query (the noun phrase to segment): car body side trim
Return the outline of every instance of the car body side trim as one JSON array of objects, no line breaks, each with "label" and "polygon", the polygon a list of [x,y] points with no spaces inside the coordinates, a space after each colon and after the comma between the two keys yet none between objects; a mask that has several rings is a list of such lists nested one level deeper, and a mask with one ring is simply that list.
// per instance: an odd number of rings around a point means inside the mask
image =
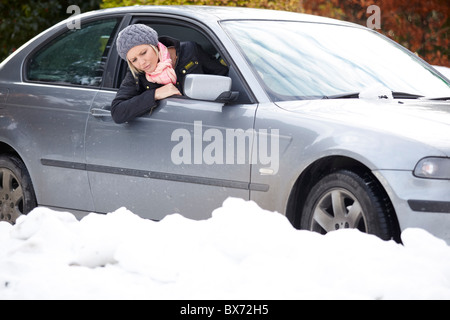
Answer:
[{"label": "car body side trim", "polygon": [[410,207],[413,211],[420,212],[428,212],[449,213],[450,215],[450,202],[438,201],[413,200],[408,200],[408,203]]},{"label": "car body side trim", "polygon": [[134,169],[122,168],[73,162],[48,159],[41,159],[41,165],[78,170],[83,170],[93,172],[114,174],[145,178],[171,181],[189,183],[207,185],[221,187],[255,191],[268,192],[270,186],[266,184],[250,183],[242,181],[229,180],[185,175],[170,173],[150,171]]}]

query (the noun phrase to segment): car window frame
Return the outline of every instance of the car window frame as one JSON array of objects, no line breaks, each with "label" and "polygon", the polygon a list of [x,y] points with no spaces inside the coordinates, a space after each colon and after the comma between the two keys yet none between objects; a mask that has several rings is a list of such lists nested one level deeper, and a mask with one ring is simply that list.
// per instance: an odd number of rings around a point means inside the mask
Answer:
[{"label": "car window frame", "polygon": [[[237,103],[252,104],[256,104],[257,100],[250,87],[226,48],[215,33],[206,25],[198,20],[183,16],[176,16],[160,13],[145,12],[145,13],[130,13],[125,16],[115,36],[127,26],[138,23],[149,24],[163,24],[189,28],[194,30],[204,36],[217,51],[220,55],[227,63],[230,69],[229,75],[233,80],[233,84],[236,80],[240,83],[237,83],[241,93],[244,89],[245,100]],[[121,83],[120,74],[126,62],[118,56],[115,41],[111,49],[112,53],[109,58],[105,69],[109,72],[114,72],[113,80],[106,80],[105,85],[101,89],[111,91],[118,91]],[[177,39],[182,41],[184,39]]]},{"label": "car window frame", "polygon": [[51,86],[82,88],[94,90],[98,90],[103,87],[108,71],[110,57],[115,48],[115,40],[122,25],[124,18],[124,14],[110,14],[108,15],[104,15],[92,17],[88,17],[81,20],[81,28],[84,25],[102,21],[116,19],[117,23],[113,31],[109,40],[110,44],[110,48],[108,53],[105,58],[104,70],[102,76],[102,80],[100,85],[96,86],[58,82],[32,80],[28,78],[28,73],[32,59],[38,52],[69,31],[65,23],[58,30],[53,32],[50,36],[40,43],[32,50],[27,55],[24,60],[22,71],[22,82],[26,83]]}]

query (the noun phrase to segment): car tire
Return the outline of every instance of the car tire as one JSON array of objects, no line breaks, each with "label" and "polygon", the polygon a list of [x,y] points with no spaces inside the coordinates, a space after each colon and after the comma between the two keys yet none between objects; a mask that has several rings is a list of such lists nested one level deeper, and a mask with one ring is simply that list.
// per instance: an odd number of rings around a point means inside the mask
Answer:
[{"label": "car tire", "polygon": [[30,176],[23,162],[14,156],[0,156],[0,221],[6,221],[14,224],[19,216],[25,214],[29,213],[32,209],[36,207],[37,203]]},{"label": "car tire", "polygon": [[321,179],[311,190],[306,200],[301,219],[301,228],[318,232],[323,234],[336,230],[346,228],[355,228],[363,232],[373,234],[385,240],[393,239],[398,241],[398,237],[393,218],[394,214],[392,206],[390,201],[379,185],[371,175],[366,173],[361,175],[346,170],[342,170],[328,175]]}]

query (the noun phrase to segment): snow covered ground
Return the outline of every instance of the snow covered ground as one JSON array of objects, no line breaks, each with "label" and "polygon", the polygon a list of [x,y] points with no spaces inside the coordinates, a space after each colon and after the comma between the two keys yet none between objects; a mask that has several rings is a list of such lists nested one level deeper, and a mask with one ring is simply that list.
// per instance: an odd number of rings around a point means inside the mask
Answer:
[{"label": "snow covered ground", "polygon": [[450,246],[421,229],[408,229],[402,233],[403,245],[351,230],[339,230],[323,236],[312,232],[295,230],[284,216],[260,209],[255,203],[229,197],[206,221],[193,221],[176,214],[168,216],[160,222],[144,220],[123,208],[107,215],[90,214],[79,222],[73,215],[40,208],[21,218],[15,226],[0,221],[0,299],[185,299],[192,300],[229,299],[253,299],[450,299]]}]

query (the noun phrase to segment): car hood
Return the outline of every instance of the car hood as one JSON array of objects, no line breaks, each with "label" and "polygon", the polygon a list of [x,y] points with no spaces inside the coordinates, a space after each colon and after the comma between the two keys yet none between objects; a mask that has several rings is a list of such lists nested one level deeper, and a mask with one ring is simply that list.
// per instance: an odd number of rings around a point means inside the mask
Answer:
[{"label": "car hood", "polygon": [[390,135],[416,141],[435,148],[450,157],[450,102],[436,102],[428,100],[375,100],[353,99],[331,99],[329,100],[316,100],[281,102],[276,104],[283,109],[300,114],[304,117],[311,117],[342,124],[359,129],[380,132],[383,136]]}]

